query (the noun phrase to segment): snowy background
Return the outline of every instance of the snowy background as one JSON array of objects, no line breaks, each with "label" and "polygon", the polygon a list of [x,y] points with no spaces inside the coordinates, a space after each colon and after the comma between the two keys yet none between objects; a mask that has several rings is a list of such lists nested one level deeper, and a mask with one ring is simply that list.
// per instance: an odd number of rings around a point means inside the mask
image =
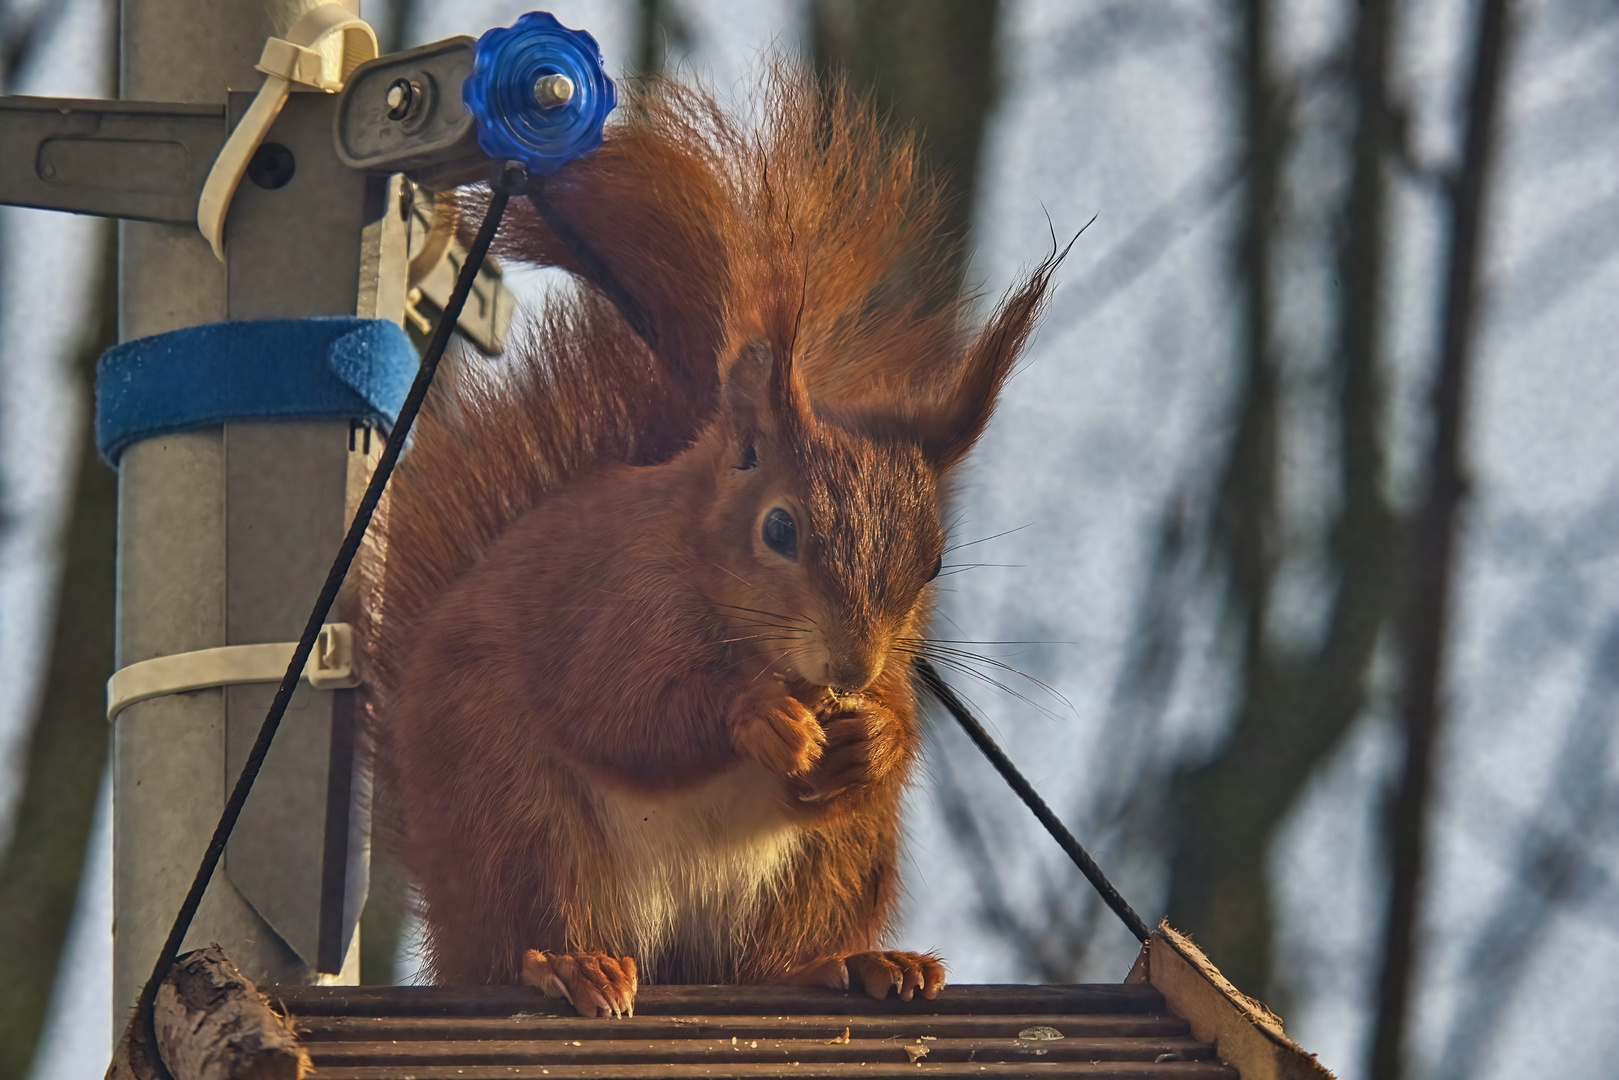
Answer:
[{"label": "snowy background", "polygon": [[[1521,3],[1521,35],[1508,78],[1500,182],[1487,233],[1487,296],[1468,454],[1472,475],[1432,870],[1425,907],[1416,1040],[1420,1076],[1608,1075],[1619,1049],[1619,963],[1614,722],[1619,660],[1619,90],[1619,6],[1592,0]],[[951,579],[943,636],[1029,643],[984,651],[1040,676],[1053,691],[1011,679],[1031,704],[987,685],[962,685],[1013,758],[1083,839],[1116,764],[1118,688],[1158,516],[1174,489],[1221,445],[1235,368],[1231,251],[1231,19],[1213,0],[1007,0],[1002,15],[1003,91],[989,125],[978,184],[972,280],[993,298],[1049,246],[1048,220],[1068,235],[1096,216],[1063,269],[1049,316],[972,465],[956,535],[984,565]],[[71,458],[73,395],[65,365],[83,314],[93,223],[71,217],[3,208],[5,345],[0,346],[0,461],[11,517],[0,551],[0,833],[15,793],[19,742],[37,698]],[[1383,893],[1376,820],[1396,756],[1389,717],[1373,707],[1319,775],[1270,855],[1279,902],[1279,959],[1290,1032],[1344,1078],[1362,1076]],[[1038,903],[1041,882],[1069,879],[1062,857],[954,730],[937,729],[914,800],[903,947],[940,948],[959,982],[1033,978],[982,915],[984,884],[945,805],[968,807],[1007,905]],[[34,1080],[100,1075],[110,1050],[110,842],[100,819]],[[1413,415],[1434,350],[1440,206],[1418,183],[1396,188],[1396,263],[1388,300],[1395,405]],[[1457,154],[1457,60],[1473,5],[1454,0],[1398,4],[1404,26],[1395,80],[1410,103],[1413,144],[1435,162]],[[670,65],[727,93],[741,90],[763,51],[802,42],[799,3],[683,0],[691,47]],[[67,6],[17,93],[104,96],[93,65],[111,31],[102,3],[55,0]],[[1195,634],[1158,734],[1170,754],[1196,751],[1223,692],[1211,642]],[[1281,3],[1283,67],[1309,68],[1339,39],[1335,3]],[[614,67],[628,62],[635,11],[627,0],[552,3],[562,22],[591,29]],[[411,38],[423,41],[509,23],[526,5],[465,1],[424,5]],[[1161,872],[1104,836],[1093,852],[1150,920],[1161,902]],[[1561,890],[1530,889],[1522,838],[1539,832],[1576,838]],[[1127,933],[1107,919],[1095,922],[1081,977],[1119,980],[1136,950]],[[1290,302],[1301,328],[1323,316],[1303,284]],[[390,9],[368,0],[363,14],[382,25]]]}]

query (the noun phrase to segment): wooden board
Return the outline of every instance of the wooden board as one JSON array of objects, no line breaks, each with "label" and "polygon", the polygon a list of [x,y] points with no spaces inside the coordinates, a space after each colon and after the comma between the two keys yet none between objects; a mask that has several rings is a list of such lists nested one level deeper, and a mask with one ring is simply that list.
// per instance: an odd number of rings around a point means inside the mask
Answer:
[{"label": "wooden board", "polygon": [[[1022,1030],[1048,1026],[1062,1031],[1069,1037],[1154,1037],[1189,1035],[1188,1021],[1166,1014],[1051,1014],[864,1016],[851,1014],[838,1015],[750,1016],[650,1016],[639,1014],[625,1023],[625,1029],[647,1039],[736,1037],[748,1039],[833,1037],[848,1028],[854,1038],[941,1037],[1013,1038]],[[305,1043],[333,1040],[362,1041],[460,1040],[525,1038],[570,1040],[600,1037],[601,1021],[574,1016],[539,1016],[521,1013],[502,1017],[321,1016],[298,1013],[298,1032]]]},{"label": "wooden board", "polygon": [[1213,1048],[1188,1036],[1149,1038],[1069,1038],[1048,1042],[1031,1042],[1015,1038],[928,1038],[901,1035],[888,1039],[851,1038],[846,1044],[826,1039],[639,1039],[619,1030],[614,1038],[571,1040],[482,1040],[460,1044],[441,1041],[338,1042],[320,1047],[320,1069],[337,1066],[450,1063],[455,1064],[695,1064],[745,1061],[822,1063],[884,1061],[912,1063],[905,1047],[928,1050],[925,1060],[931,1065],[942,1062],[1153,1061],[1167,1054],[1183,1060],[1213,1060]]},{"label": "wooden board", "polygon": [[1281,1020],[1267,1006],[1237,990],[1187,937],[1161,923],[1143,948],[1126,985],[1150,985],[1162,993],[1170,1011],[1187,1020],[1195,1037],[1212,1045],[1219,1060],[1237,1067],[1243,1080],[1333,1080],[1332,1074],[1284,1033]]},{"label": "wooden board", "polygon": [[1216,1060],[1212,1045],[1195,1037],[1188,1022],[1169,1013],[1157,988],[1141,983],[1062,986],[951,986],[936,1001],[877,1002],[863,995],[809,987],[651,986],[642,988],[633,1019],[582,1019],[567,1004],[522,987],[269,987],[268,994],[288,1011],[321,1080],[590,1080],[653,1078],[870,1077],[1084,1077],[1100,1080],[1240,1080],[1236,1070]]},{"label": "wooden board", "polygon": [[1187,1062],[1165,1063],[1060,1063],[1036,1068],[1026,1064],[987,1064],[945,1065],[869,1062],[845,1065],[781,1064],[692,1065],[516,1066],[336,1068],[318,1071],[319,1080],[666,1080],[701,1078],[708,1080],[765,1080],[769,1078],[795,1078],[799,1080],[846,1080],[855,1076],[867,1080],[918,1080],[925,1077],[953,1080],[1048,1077],[1053,1079],[1077,1076],[1086,1080],[1238,1080],[1237,1071],[1216,1063]]}]

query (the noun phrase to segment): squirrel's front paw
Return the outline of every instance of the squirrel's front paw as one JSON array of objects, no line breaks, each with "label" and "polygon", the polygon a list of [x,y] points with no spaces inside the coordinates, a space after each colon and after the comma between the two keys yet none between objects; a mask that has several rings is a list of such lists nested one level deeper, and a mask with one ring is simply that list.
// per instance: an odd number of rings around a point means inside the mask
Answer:
[{"label": "squirrel's front paw", "polygon": [[897,720],[885,706],[868,698],[853,698],[840,702],[823,711],[819,721],[825,732],[825,748],[815,769],[803,779],[805,789],[800,797],[805,801],[819,802],[831,799],[852,787],[879,779],[901,764],[904,756]]},{"label": "squirrel's front paw", "polygon": [[799,966],[789,973],[784,981],[796,985],[824,985],[836,989],[862,988],[871,997],[882,1001],[892,989],[902,1001],[910,1001],[918,990],[925,999],[933,999],[945,985],[946,975],[942,961],[937,955],[902,951],[870,951],[826,958]]},{"label": "squirrel's front paw", "polygon": [[742,697],[731,709],[731,725],[733,745],[741,756],[758,762],[775,773],[792,776],[807,772],[820,759],[826,735],[812,711],[775,684],[763,684]]},{"label": "squirrel's front paw", "polygon": [[630,957],[615,958],[598,952],[553,953],[530,949],[524,955],[521,978],[524,984],[540,988],[547,997],[565,997],[583,1017],[612,1017],[633,1016],[634,1001],[638,987],[638,973],[634,959]]}]

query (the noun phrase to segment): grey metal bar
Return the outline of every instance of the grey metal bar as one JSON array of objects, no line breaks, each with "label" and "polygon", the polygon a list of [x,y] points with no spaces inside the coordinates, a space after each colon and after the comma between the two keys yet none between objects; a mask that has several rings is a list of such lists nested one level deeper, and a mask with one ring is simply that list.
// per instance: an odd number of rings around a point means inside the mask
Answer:
[{"label": "grey metal bar", "polygon": [[178,105],[54,98],[0,97],[0,203],[136,220],[182,224],[194,222],[201,189],[226,134],[224,106]]}]

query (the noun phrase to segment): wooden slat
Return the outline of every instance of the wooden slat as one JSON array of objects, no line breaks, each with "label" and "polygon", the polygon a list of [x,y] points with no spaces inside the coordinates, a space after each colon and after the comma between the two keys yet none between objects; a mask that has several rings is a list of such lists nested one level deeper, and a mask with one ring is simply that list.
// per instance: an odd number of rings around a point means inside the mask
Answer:
[{"label": "wooden slat", "polygon": [[[876,1001],[863,994],[814,987],[666,985],[641,987],[636,1000],[636,1016],[715,1015],[789,1016],[794,1015],[996,1015],[1030,1013],[1061,1014],[1146,1014],[1163,1012],[1163,996],[1149,984],[1015,985],[948,986],[936,1000]],[[508,1016],[518,1012],[558,1016],[573,1014],[572,1006],[560,999],[548,999],[533,988],[506,986],[388,987],[277,987],[265,991],[298,1016]]]},{"label": "wooden slat", "polygon": [[413,1064],[427,1065],[670,1064],[757,1062],[851,1063],[888,1062],[912,1064],[905,1046],[926,1049],[925,1062],[1023,1062],[1042,1064],[1063,1061],[1155,1061],[1166,1054],[1184,1060],[1212,1059],[1210,1046],[1185,1036],[1143,1039],[1099,1038],[1028,1042],[1016,1039],[941,1038],[925,1041],[914,1039],[852,1039],[846,1043],[801,1039],[557,1040],[485,1040],[462,1042],[338,1042],[317,1044],[311,1053],[317,1070],[342,1066]]},{"label": "wooden slat", "polygon": [[755,1063],[682,1065],[462,1066],[403,1066],[323,1068],[317,1073],[318,1080],[697,1080],[769,1080],[774,1077],[795,1080],[841,1080],[855,1076],[864,1080],[1001,1080],[1031,1076],[1091,1080],[1241,1080],[1236,1070],[1217,1062],[1055,1062],[1033,1068],[1025,1063],[869,1063],[865,1065],[837,1063]]},{"label": "wooden slat", "polygon": [[333,1040],[376,1041],[396,1040],[541,1039],[560,1040],[706,1038],[831,1038],[848,1029],[854,1038],[885,1039],[895,1037],[1015,1038],[1020,1031],[1035,1027],[1052,1027],[1068,1037],[1160,1037],[1190,1034],[1188,1022],[1170,1015],[1043,1014],[886,1016],[882,1017],[845,1015],[768,1017],[742,1016],[639,1016],[618,1021],[574,1016],[435,1017],[295,1016],[299,1037],[311,1046]]}]

